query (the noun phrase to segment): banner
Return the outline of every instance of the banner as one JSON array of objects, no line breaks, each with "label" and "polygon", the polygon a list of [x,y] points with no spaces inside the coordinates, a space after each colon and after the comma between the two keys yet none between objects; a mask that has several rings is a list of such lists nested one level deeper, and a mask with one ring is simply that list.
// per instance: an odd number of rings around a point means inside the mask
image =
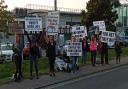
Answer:
[{"label": "banner", "polygon": [[118,27],[116,31],[116,40],[122,42],[123,41],[125,37],[125,33],[122,27]]},{"label": "banner", "polygon": [[59,26],[58,28],[59,24],[59,11],[56,11],[52,12],[48,12],[48,15],[46,19],[46,29],[49,35],[50,32],[51,33],[58,33],[58,30]]},{"label": "banner", "polygon": [[87,36],[87,31],[85,26],[73,26],[72,29],[72,35],[76,37],[77,38],[82,38],[86,36]]},{"label": "banner", "polygon": [[99,27],[99,31],[106,31],[106,29],[105,22],[103,21],[93,21],[93,26],[98,26]]},{"label": "banner", "polygon": [[38,17],[25,17],[25,31],[42,31],[42,18]]},{"label": "banner", "polygon": [[115,42],[115,32],[107,31],[102,31],[101,39],[101,43],[102,42],[110,44],[114,44]]},{"label": "banner", "polygon": [[67,56],[82,56],[82,43],[80,42],[68,42],[67,44],[66,42],[67,48]]}]

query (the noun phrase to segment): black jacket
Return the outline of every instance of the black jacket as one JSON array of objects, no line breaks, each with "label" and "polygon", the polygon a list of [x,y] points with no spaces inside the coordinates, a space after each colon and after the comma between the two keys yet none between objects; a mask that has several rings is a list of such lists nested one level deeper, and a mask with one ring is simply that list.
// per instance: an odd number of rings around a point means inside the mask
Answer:
[{"label": "black jacket", "polygon": [[116,43],[115,41],[115,50],[116,54],[118,54],[122,53],[122,51],[120,43]]},{"label": "black jacket", "polygon": [[86,47],[84,47],[84,42],[82,40],[82,50],[84,51],[88,50],[87,51],[89,50],[89,46],[87,40],[86,43]]},{"label": "black jacket", "polygon": [[54,42],[52,46],[50,42],[47,44],[47,56],[50,57],[55,57],[56,55],[56,43]]}]

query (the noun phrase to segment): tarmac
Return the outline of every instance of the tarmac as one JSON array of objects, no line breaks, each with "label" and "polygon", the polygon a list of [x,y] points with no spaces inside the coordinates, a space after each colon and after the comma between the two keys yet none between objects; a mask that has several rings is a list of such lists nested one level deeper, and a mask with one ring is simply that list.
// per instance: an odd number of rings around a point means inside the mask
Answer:
[{"label": "tarmac", "polygon": [[51,77],[48,75],[43,75],[38,78],[40,79],[36,79],[36,78],[32,80],[28,79],[25,79],[20,82],[10,82],[6,84],[0,86],[0,89],[42,89],[49,86],[60,83],[75,79],[85,76],[86,76],[97,73],[109,70],[123,66],[128,65],[128,57],[124,58],[123,59],[122,57],[121,62],[120,64],[116,64],[116,61],[114,60],[109,61],[109,65],[103,64],[105,65],[97,64],[96,65],[94,68],[92,65],[88,65],[90,64],[80,66],[80,68],[77,72],[77,73],[74,74],[65,72],[56,72],[56,76],[55,77]]}]

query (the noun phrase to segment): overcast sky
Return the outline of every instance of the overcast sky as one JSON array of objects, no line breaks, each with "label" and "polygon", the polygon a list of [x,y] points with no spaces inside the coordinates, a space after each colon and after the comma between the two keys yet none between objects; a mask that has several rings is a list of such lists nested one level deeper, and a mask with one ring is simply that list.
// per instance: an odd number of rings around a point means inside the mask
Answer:
[{"label": "overcast sky", "polygon": [[[27,5],[25,4],[35,4],[49,6],[53,6],[54,4],[54,0],[5,0],[5,4],[7,4],[9,9],[13,9],[15,7],[23,7]],[[86,3],[90,0],[57,0],[58,7],[72,8],[77,9],[84,9],[86,7]],[[120,0],[122,4],[123,3],[126,3],[126,0]]]},{"label": "overcast sky", "polygon": [[[9,9],[13,9],[15,7],[23,7],[27,4],[36,4],[48,6],[53,6],[54,4],[54,0],[5,0],[5,4],[7,4]],[[77,9],[82,9],[86,7],[87,6],[85,6],[87,1],[90,1],[88,0],[57,0],[58,7],[72,8]]]}]

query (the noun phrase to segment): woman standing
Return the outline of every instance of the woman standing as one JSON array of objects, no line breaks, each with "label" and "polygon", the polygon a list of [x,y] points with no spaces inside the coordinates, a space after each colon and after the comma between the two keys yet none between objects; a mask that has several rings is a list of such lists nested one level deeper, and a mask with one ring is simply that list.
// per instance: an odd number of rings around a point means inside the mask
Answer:
[{"label": "woman standing", "polygon": [[115,47],[116,57],[116,63],[119,64],[120,62],[120,56],[122,52],[122,51],[121,47],[120,42],[116,41],[115,43]]},{"label": "woman standing", "polygon": [[84,37],[82,41],[82,64],[86,64],[87,53],[89,46],[88,48],[88,43],[86,37]]},{"label": "woman standing", "polygon": [[93,35],[91,38],[90,46],[90,50],[91,54],[92,65],[95,66],[96,61],[96,57],[97,45],[96,39]]},{"label": "woman standing", "polygon": [[31,39],[30,40],[29,34],[25,31],[26,34],[29,42],[29,48],[30,52],[29,53],[30,67],[30,78],[32,81],[33,77],[32,73],[33,74],[32,72],[34,71],[32,71],[33,69],[33,65],[34,65],[36,72],[36,79],[39,79],[38,72],[38,64],[39,50],[38,45],[37,45],[39,37],[40,37],[40,34],[38,38],[37,36],[36,38],[36,34],[33,34]]},{"label": "woman standing", "polygon": [[[77,69],[77,63],[76,65],[77,61],[77,56],[71,56],[71,60],[72,68],[72,73],[75,73]],[[71,38],[71,42],[74,42],[72,43],[76,42],[76,39],[73,35]]]},{"label": "woman standing", "polygon": [[48,57],[50,70],[49,71],[50,76],[55,76],[54,67],[56,55],[56,44],[54,40],[54,37],[53,36],[49,36],[49,38],[47,42],[47,55]]},{"label": "woman standing", "polygon": [[22,79],[23,78],[22,71],[22,57],[20,53],[18,48],[16,47],[18,46],[14,46],[13,51],[14,52],[13,57],[12,57],[15,63],[16,68],[15,75],[14,74],[15,81],[18,81]]}]

